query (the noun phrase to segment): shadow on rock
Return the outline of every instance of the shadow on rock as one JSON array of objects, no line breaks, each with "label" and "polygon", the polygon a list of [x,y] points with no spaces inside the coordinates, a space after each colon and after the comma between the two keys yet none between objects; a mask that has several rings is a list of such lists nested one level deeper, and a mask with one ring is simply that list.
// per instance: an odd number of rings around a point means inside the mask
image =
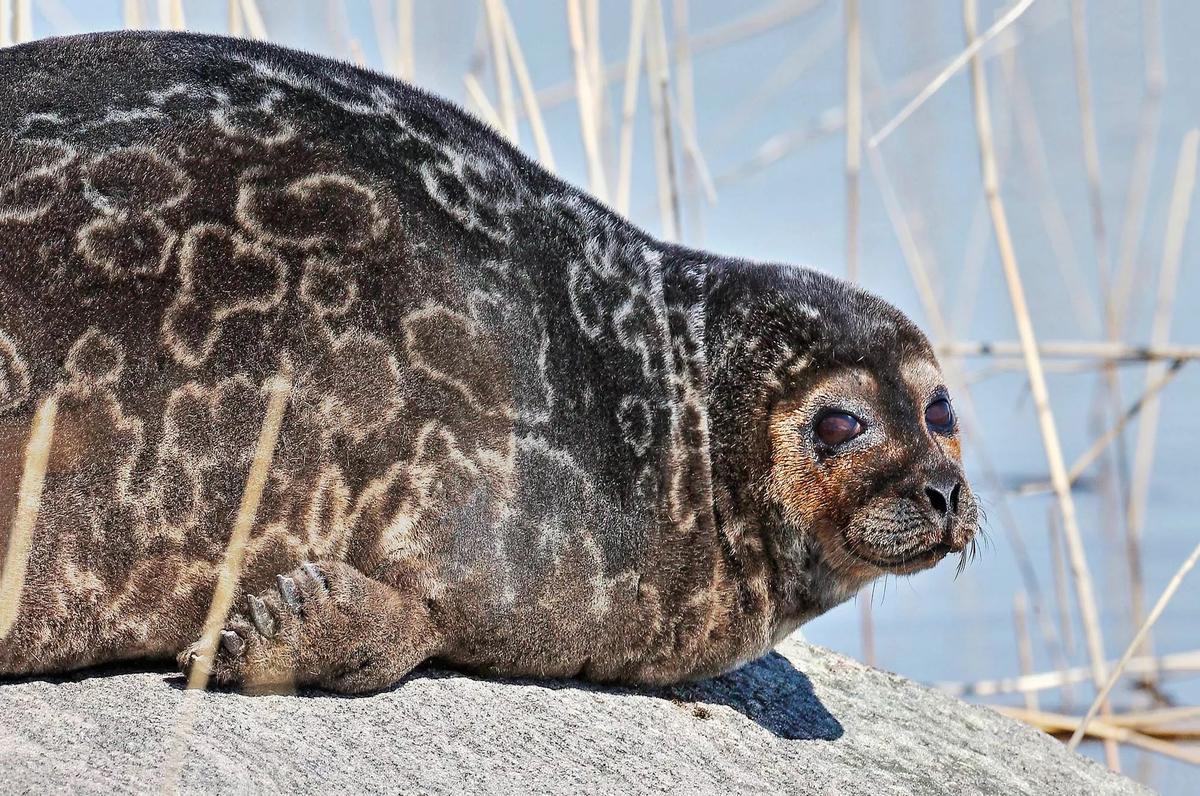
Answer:
[{"label": "shadow on rock", "polygon": [[118,677],[131,674],[148,673],[177,674],[177,669],[174,663],[168,660],[135,660],[131,661],[107,663],[65,672],[24,675],[8,675],[0,676],[0,689],[35,682],[44,682],[54,684],[75,683],[98,678]]},{"label": "shadow on rock", "polygon": [[[704,720],[712,717],[711,705],[730,707],[782,740],[836,740],[844,734],[843,726],[826,708],[815,693],[810,679],[781,654],[773,652],[733,672],[712,679],[658,688],[646,688],[600,685],[579,680],[562,679],[494,678],[423,665],[402,681],[381,693],[402,692],[406,682],[415,679],[438,680],[460,678],[553,690],[575,690],[619,696],[641,696],[666,700]],[[350,699],[370,698],[371,695],[347,695],[302,688],[297,695],[303,698]],[[186,688],[185,678],[177,674],[164,679],[172,688]],[[224,689],[213,689],[234,696],[244,696]]]},{"label": "shadow on rock", "polygon": [[781,654],[773,652],[727,675],[699,682],[682,684],[659,690],[660,696],[693,703],[693,713],[704,718],[704,703],[730,707],[781,739],[790,740],[837,740],[844,732],[842,725],[826,708],[814,691],[811,680]]}]

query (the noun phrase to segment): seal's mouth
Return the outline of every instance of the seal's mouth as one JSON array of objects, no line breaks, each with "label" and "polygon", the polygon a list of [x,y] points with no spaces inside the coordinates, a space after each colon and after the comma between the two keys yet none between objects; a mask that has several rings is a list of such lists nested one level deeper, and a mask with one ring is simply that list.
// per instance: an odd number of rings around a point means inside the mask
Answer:
[{"label": "seal's mouth", "polygon": [[862,562],[885,571],[897,574],[908,574],[920,571],[934,566],[950,553],[961,553],[964,549],[944,542],[938,542],[926,548],[900,557],[888,558],[872,556],[864,551],[855,549],[855,545],[846,545],[848,552]]},{"label": "seal's mouth", "polygon": [[961,554],[960,570],[972,558],[979,529],[977,505],[968,489],[964,489],[958,507],[950,512],[933,510],[936,506],[923,505],[910,495],[889,495],[880,497],[862,506],[832,541],[841,549],[840,556],[843,561],[849,561],[859,577],[872,577],[883,574],[912,574],[932,567],[951,554]]}]

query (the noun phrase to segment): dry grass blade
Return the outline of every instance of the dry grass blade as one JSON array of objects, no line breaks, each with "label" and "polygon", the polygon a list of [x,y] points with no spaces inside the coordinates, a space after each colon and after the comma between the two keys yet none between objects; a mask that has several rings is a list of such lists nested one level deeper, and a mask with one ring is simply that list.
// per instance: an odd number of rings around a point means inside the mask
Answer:
[{"label": "dry grass blade", "polygon": [[859,193],[861,162],[862,102],[861,27],[859,15],[858,0],[844,0],[845,36],[845,131],[846,211],[846,237],[845,250],[847,279],[858,281],[858,249]]},{"label": "dry grass blade", "polygon": [[646,0],[632,0],[630,28],[623,94],[619,151],[617,196],[615,205],[618,212],[626,215],[629,209],[634,133],[633,126],[636,114],[639,80],[645,36]]},{"label": "dry grass blade", "polygon": [[[1178,360],[1189,361],[1200,359],[1200,345],[1170,345],[1150,346],[1098,341],[1045,341],[1037,343],[1036,349],[1039,356],[1049,358],[1084,359],[1130,363]],[[1010,358],[1023,356],[1022,343],[1014,341],[946,341],[937,346],[939,354],[949,357],[989,357]]]},{"label": "dry grass blade", "polygon": [[[1196,765],[1200,765],[1200,752],[1126,727],[1117,726],[1107,721],[1094,721],[1089,729],[1089,735],[1102,739],[1107,743],[1123,743]],[[1081,727],[1080,721],[1072,716],[1004,706],[990,706],[997,712],[1022,721],[1051,734],[1061,734]]]},{"label": "dry grass blade", "polygon": [[257,4],[256,0],[241,0],[241,11],[251,38],[257,40],[266,40],[268,36],[265,24]]},{"label": "dry grass blade", "polygon": [[6,637],[14,625],[18,616],[32,542],[40,506],[46,471],[54,433],[57,409],[57,395],[53,394],[41,402],[33,417],[29,436],[25,448],[21,480],[19,485],[0,582],[0,640]]},{"label": "dry grass blade", "polygon": [[1143,393],[1105,434],[1096,439],[1092,446],[1074,462],[1068,474],[1072,483],[1078,480],[1091,464],[1099,457],[1101,453],[1124,429],[1132,420],[1138,417],[1144,407],[1157,399],[1158,394],[1169,384],[1180,371],[1184,363],[1182,360],[1175,360],[1166,371],[1161,374],[1157,380],[1148,384]]},{"label": "dry grass blade", "polygon": [[1025,13],[1035,0],[1019,0],[999,18],[982,36],[972,37],[967,47],[957,56],[896,115],[877,132],[867,144],[868,148],[875,148],[898,128],[905,120],[931,97],[955,74],[970,62],[980,49]]},{"label": "dry grass blade", "polygon": [[[1033,654],[1031,640],[1026,619],[1027,610],[1025,594],[1018,591],[1014,596],[1013,609],[1014,632],[1017,643],[1018,662],[1021,674],[1026,675],[1031,674],[1033,670]],[[1028,691],[1023,694],[1027,709],[1037,711],[1039,707],[1036,691]]]},{"label": "dry grass blade", "polygon": [[177,792],[197,714],[200,694],[207,686],[212,658],[217,648],[219,633],[225,623],[240,576],[246,546],[257,517],[259,503],[266,484],[291,390],[292,382],[290,368],[263,384],[269,393],[267,407],[232,530],[218,574],[218,579],[206,618],[200,642],[200,653],[187,680],[187,690],[173,732],[176,743],[170,747],[162,767],[163,792]]},{"label": "dry grass blade", "polygon": [[33,11],[32,0],[16,0],[13,9],[14,13],[12,22],[13,28],[13,42],[18,43],[33,40]]},{"label": "dry grass blade", "polygon": [[484,0],[484,5],[493,64],[493,72],[500,104],[501,129],[509,139],[515,143],[519,143],[519,134],[515,101],[513,94],[509,63],[509,53],[504,28],[503,12],[499,9],[499,0]]},{"label": "dry grass blade", "polygon": [[[142,4],[141,0],[124,0],[123,7],[123,24],[125,29],[139,29],[143,27],[144,23],[142,12]],[[9,0],[3,0],[3,2],[9,2]]]},{"label": "dry grass blade", "polygon": [[265,386],[269,396],[266,413],[262,424],[230,537],[218,575],[218,579],[206,618],[200,642],[201,653],[188,678],[187,685],[188,689],[204,689],[207,685],[212,657],[217,645],[219,634],[226,621],[240,576],[244,553],[257,517],[258,507],[266,484],[291,390],[291,377],[286,373],[270,379]]},{"label": "dry grass blade", "polygon": [[827,110],[808,122],[801,128],[774,135],[760,145],[752,156],[741,164],[717,176],[714,182],[718,185],[723,185],[744,179],[766,169],[801,147],[811,142],[835,133],[844,127],[843,109],[835,107]]},{"label": "dry grass blade", "polygon": [[473,74],[467,73],[464,77],[464,83],[468,96],[475,105],[481,115],[487,123],[499,131],[503,129],[503,123],[499,115],[487,96],[477,77]]},{"label": "dry grass blade", "polygon": [[[949,335],[949,328],[933,287],[925,260],[901,201],[898,197],[880,150],[868,150],[867,155],[872,172],[883,199],[886,211],[901,248],[902,254],[920,298],[925,315],[934,330],[935,337],[943,338]],[[1043,606],[1040,587],[1017,524],[1011,514],[998,487],[1000,482],[982,437],[971,432],[973,424],[964,422],[964,436],[975,448],[986,476],[1001,495],[1000,516],[1007,537],[1012,545],[1025,586],[1034,597],[1033,609],[1048,649],[1054,657],[1065,665],[1061,644]],[[974,403],[965,378],[954,361],[947,361],[945,366],[949,382],[963,389],[959,394],[968,417],[975,417]]]},{"label": "dry grass blade", "polygon": [[1132,286],[1137,267],[1139,246],[1144,224],[1145,213],[1156,152],[1166,78],[1162,38],[1161,11],[1158,0],[1142,0],[1142,13],[1145,93],[1139,113],[1137,141],[1135,146],[1130,181],[1118,250],[1117,269],[1114,279],[1114,291],[1118,328],[1124,324],[1133,291]]},{"label": "dry grass blade", "polygon": [[862,651],[862,661],[869,666],[876,666],[875,638],[873,616],[872,591],[869,587],[859,592],[857,599],[859,606],[859,614]]},{"label": "dry grass blade", "polygon": [[777,30],[779,26],[806,14],[821,4],[819,0],[784,0],[765,9],[702,33],[693,38],[692,45],[693,53],[718,48],[770,31]]},{"label": "dry grass blade", "polygon": [[[1047,507],[1048,525],[1050,533],[1051,563],[1057,611],[1058,625],[1066,654],[1073,656],[1076,650],[1075,638],[1070,615],[1070,605],[1068,585],[1069,578],[1065,560],[1064,541],[1059,523],[1052,507]],[[1073,693],[1069,688],[1063,690],[1064,702],[1069,702]],[[1065,671],[1067,667],[1060,664],[1060,671]]]},{"label": "dry grass blade", "polygon": [[1108,261],[1107,233],[1104,219],[1100,161],[1091,93],[1091,82],[1087,59],[1086,17],[1084,7],[1084,0],[1070,0],[1070,10],[1075,76],[1080,115],[1081,131],[1088,188],[1088,197],[1098,276],[1105,307],[1105,327],[1111,339],[1117,332],[1110,281],[1111,276]]},{"label": "dry grass blade", "polygon": [[556,164],[537,98],[518,37],[510,15],[503,0],[499,0],[497,6],[502,19],[507,49],[511,57],[518,85],[521,91],[526,114],[529,119],[539,159],[550,172],[556,171]]},{"label": "dry grass blade", "polygon": [[680,131],[684,151],[688,158],[688,162],[694,170],[696,176],[700,183],[699,187],[710,204],[715,203],[717,199],[717,194],[715,184],[696,137],[694,125],[687,122],[681,111],[675,115]]},{"label": "dry grass blade", "polygon": [[867,149],[868,162],[884,203],[885,210],[897,235],[903,255],[926,316],[932,326],[935,343],[949,339],[949,334],[932,281],[911,227],[905,214],[903,205],[897,195],[888,171],[878,150]]},{"label": "dry grass blade", "polygon": [[[845,106],[832,106],[819,113],[800,126],[790,131],[773,135],[759,147],[755,154],[742,165],[722,173],[716,180],[717,184],[723,184],[752,175],[808,143],[843,130],[845,122]],[[869,106],[886,101],[894,96],[907,94],[920,88],[940,69],[936,66],[913,70],[898,81],[885,87],[878,87],[864,92],[864,105]],[[998,41],[994,47],[980,56],[986,60],[1017,46],[1021,37],[1011,35]],[[816,28],[812,37],[799,48],[817,54],[824,45],[825,34],[822,28]],[[740,109],[732,115],[738,116],[751,111]],[[764,85],[762,96],[769,96]],[[836,33],[836,25],[832,30]]]},{"label": "dry grass blade", "polygon": [[415,75],[413,0],[396,0],[396,62],[394,68],[397,75],[406,80],[412,80]]},{"label": "dry grass blade", "polygon": [[[1121,676],[1129,662],[1163,612],[1178,589],[1187,573],[1193,568],[1200,557],[1200,544],[1197,545],[1168,583],[1152,610],[1143,623],[1106,681],[1087,712],[1075,730],[1068,744],[1068,748],[1075,749],[1103,704]],[[1200,763],[1200,755],[1196,762]]]},{"label": "dry grass blade", "polygon": [[1026,73],[1017,59],[1006,57],[1014,51],[1010,49],[1002,61],[1008,89],[1013,97],[1017,138],[1025,155],[1025,161],[1032,169],[1037,188],[1036,192],[1040,218],[1054,254],[1054,262],[1060,273],[1080,327],[1088,333],[1094,333],[1101,328],[1098,314],[1080,266],[1069,224],[1052,179],[1044,140]]},{"label": "dry grass blade", "polygon": [[[777,29],[781,25],[806,14],[820,4],[820,0],[783,0],[763,11],[745,16],[703,32],[691,39],[691,50],[693,54],[721,47]],[[549,108],[568,102],[576,96],[577,83],[564,83],[542,89],[538,94],[543,108]],[[625,61],[616,61],[606,65],[602,71],[605,81],[620,80],[625,67]]]},{"label": "dry grass blade", "polygon": [[186,22],[183,9],[182,0],[158,0],[158,7],[159,27],[165,30],[185,30]]},{"label": "dry grass blade", "polygon": [[602,30],[600,10],[601,4],[600,0],[585,0],[585,35],[587,61],[594,105],[593,115],[596,121],[596,133],[600,148],[602,166],[611,180],[610,170],[612,160],[616,157],[611,116],[608,100],[608,89],[603,60]]},{"label": "dry grass blade", "polygon": [[722,115],[713,137],[717,146],[726,146],[751,124],[758,120],[763,112],[776,107],[775,100],[781,92],[793,87],[814,65],[821,62],[834,45],[843,41],[842,16],[829,14],[811,29],[771,71],[757,80],[751,91],[734,106]]},{"label": "dry grass blade", "polygon": [[[1073,485],[1100,456],[1105,449],[1139,414],[1148,401],[1158,395],[1173,379],[1181,371],[1184,361],[1176,359],[1159,379],[1148,386],[1143,393],[1104,434],[1100,435],[1086,451],[1077,458],[1068,471],[1068,479]],[[1018,494],[1027,495],[1051,491],[1051,485],[1042,481],[1023,485]]]},{"label": "dry grass blade", "polygon": [[698,199],[697,182],[709,204],[716,203],[716,192],[709,168],[699,145],[695,107],[695,94],[689,16],[689,0],[674,0],[673,9],[674,37],[674,58],[678,104],[675,114],[685,157],[683,161],[684,197],[687,201],[689,230],[693,238],[698,238],[702,225]]},{"label": "dry grass blade", "polygon": [[1200,719],[1200,706],[1185,706],[1118,714],[1111,717],[1106,722],[1115,726],[1124,726],[1134,728],[1150,727],[1159,728],[1179,722]]},{"label": "dry grass blade", "polygon": [[576,84],[581,131],[588,163],[590,189],[603,201],[607,201],[608,195],[607,184],[600,152],[599,127],[595,114],[596,103],[590,79],[590,70],[587,62],[581,11],[578,0],[567,0],[568,25]]},{"label": "dry grass blade", "polygon": [[[1169,209],[1151,338],[1151,345],[1165,345],[1169,338],[1185,235],[1188,224],[1195,185],[1200,130],[1194,128],[1184,136],[1180,150]],[[1127,522],[1131,539],[1137,541],[1141,538],[1156,444],[1160,403],[1156,396],[1150,396],[1141,412],[1138,427],[1134,466],[1130,488]],[[1143,595],[1140,588],[1134,587],[1132,595],[1135,619],[1139,622],[1144,612]],[[1145,393],[1163,374],[1162,365],[1147,367]]]},{"label": "dry grass blade", "polygon": [[383,66],[384,71],[395,73],[396,55],[394,48],[395,43],[390,34],[390,15],[387,7],[386,0],[369,0],[369,6],[374,36]]},{"label": "dry grass blade", "polygon": [[[984,188],[1027,371],[1046,457],[1062,522],[1095,685],[1098,689],[1106,678],[1102,633],[1086,555],[1084,551],[1067,473],[1019,269],[999,188],[999,178],[994,149],[987,89],[983,68],[979,59],[971,59],[972,90]],[[973,0],[964,0],[964,22],[968,39],[975,41],[975,6]],[[1116,749],[1108,744],[1106,750],[1110,768],[1116,768]]]},{"label": "dry grass blade", "polygon": [[[958,697],[988,697],[1006,694],[1021,693],[1028,690],[1045,690],[1059,688],[1065,685],[1087,682],[1090,678],[1090,667],[1073,667],[1068,669],[1035,673],[1027,676],[981,680],[970,682],[942,682],[933,684],[937,689]],[[1154,671],[1192,675],[1200,671],[1200,649],[1156,657],[1142,656],[1133,658],[1126,667],[1126,673],[1137,674]]]},{"label": "dry grass blade", "polygon": [[679,191],[675,166],[675,155],[672,140],[668,66],[665,27],[660,0],[651,0],[648,11],[649,23],[646,39],[651,111],[653,120],[659,205],[663,228],[663,237],[668,240],[677,240],[680,233]]},{"label": "dry grass blade", "polygon": [[235,37],[242,37],[244,34],[244,23],[242,14],[240,0],[228,0],[227,5],[227,27],[229,35]]},{"label": "dry grass blade", "polygon": [[367,65],[367,59],[359,41],[356,37],[351,37],[347,39],[347,44],[350,51],[353,63],[360,68],[365,68]]}]

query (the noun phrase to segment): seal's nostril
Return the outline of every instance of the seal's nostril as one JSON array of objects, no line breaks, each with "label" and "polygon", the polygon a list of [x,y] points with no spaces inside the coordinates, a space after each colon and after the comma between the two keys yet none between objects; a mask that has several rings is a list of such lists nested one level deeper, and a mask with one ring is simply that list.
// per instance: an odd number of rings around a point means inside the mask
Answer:
[{"label": "seal's nostril", "polygon": [[947,503],[944,495],[939,491],[931,487],[926,487],[925,492],[933,508],[941,514],[945,514],[947,510]]}]

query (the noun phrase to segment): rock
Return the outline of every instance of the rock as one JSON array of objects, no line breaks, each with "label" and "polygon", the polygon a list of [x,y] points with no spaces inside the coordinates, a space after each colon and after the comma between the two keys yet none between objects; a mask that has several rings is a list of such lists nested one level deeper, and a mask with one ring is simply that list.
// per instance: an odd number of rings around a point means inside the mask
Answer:
[{"label": "rock", "polygon": [[802,642],[789,640],[775,653],[723,678],[651,692],[598,687],[572,682],[498,681],[425,670],[389,693],[349,699],[316,692],[295,697],[185,692],[178,674],[137,672],[0,683],[0,787],[5,793],[264,792],[578,793],[593,792],[909,794],[913,793],[1088,794],[1144,792],[1139,786],[1066,749],[1062,744],[1022,724]]}]

